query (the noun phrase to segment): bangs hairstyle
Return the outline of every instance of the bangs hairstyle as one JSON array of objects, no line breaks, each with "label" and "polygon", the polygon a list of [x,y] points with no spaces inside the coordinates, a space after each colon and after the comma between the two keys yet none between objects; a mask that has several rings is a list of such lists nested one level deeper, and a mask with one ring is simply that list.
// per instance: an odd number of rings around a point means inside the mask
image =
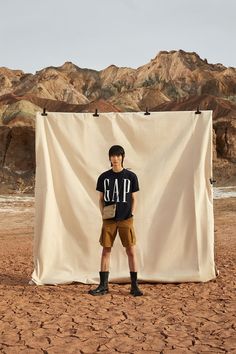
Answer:
[{"label": "bangs hairstyle", "polygon": [[[125,157],[125,152],[123,147],[119,145],[113,145],[109,150],[109,159],[112,156],[120,156],[121,154],[122,158],[122,165],[123,167],[124,155]],[[112,164],[111,165],[112,167]]]},{"label": "bangs hairstyle", "polygon": [[109,157],[114,156],[120,156],[120,154],[123,158],[125,154],[125,152],[122,146],[119,145],[115,145],[113,146],[109,149]]}]

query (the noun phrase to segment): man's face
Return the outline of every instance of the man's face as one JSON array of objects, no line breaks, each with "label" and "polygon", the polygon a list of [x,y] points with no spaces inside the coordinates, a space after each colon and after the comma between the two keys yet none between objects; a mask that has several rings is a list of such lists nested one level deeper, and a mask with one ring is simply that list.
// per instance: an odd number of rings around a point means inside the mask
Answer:
[{"label": "man's face", "polygon": [[110,160],[112,164],[112,166],[116,167],[120,167],[122,163],[122,155],[112,155],[111,157],[110,155]]}]

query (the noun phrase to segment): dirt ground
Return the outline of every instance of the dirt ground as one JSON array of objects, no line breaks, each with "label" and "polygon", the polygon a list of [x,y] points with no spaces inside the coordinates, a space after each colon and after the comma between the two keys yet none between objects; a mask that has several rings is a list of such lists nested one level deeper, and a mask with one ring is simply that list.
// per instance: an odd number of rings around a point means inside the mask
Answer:
[{"label": "dirt ground", "polygon": [[215,226],[215,245],[216,263],[220,273],[216,280],[205,283],[158,284],[142,284],[141,287],[145,295],[139,298],[134,298],[128,294],[129,285],[110,285],[111,293],[101,297],[93,297],[87,294],[91,286],[78,284],[40,287],[28,285],[33,268],[32,251],[34,211],[34,201],[30,200],[0,203],[0,353],[47,353],[51,354],[58,353],[149,353],[236,353],[236,321],[235,284],[236,264],[235,260],[236,238],[236,198],[214,200]]}]

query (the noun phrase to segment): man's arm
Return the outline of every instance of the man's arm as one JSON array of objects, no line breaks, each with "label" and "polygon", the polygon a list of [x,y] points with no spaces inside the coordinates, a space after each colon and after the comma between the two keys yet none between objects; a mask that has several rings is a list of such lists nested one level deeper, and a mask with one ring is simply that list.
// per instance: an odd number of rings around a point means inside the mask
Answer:
[{"label": "man's arm", "polygon": [[133,192],[131,196],[131,212],[133,216],[135,213],[135,212],[137,205],[137,192]]},{"label": "man's arm", "polygon": [[104,193],[103,192],[99,192],[99,206],[101,214],[102,214],[104,205]]}]

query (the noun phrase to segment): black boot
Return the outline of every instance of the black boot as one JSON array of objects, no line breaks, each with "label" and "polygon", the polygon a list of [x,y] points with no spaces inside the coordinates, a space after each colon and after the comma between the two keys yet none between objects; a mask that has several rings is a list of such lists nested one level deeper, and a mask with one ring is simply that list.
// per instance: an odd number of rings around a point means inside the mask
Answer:
[{"label": "black boot", "polygon": [[108,285],[108,280],[109,272],[101,272],[103,271],[99,272],[100,278],[100,283],[98,287],[93,290],[89,290],[89,294],[96,296],[103,295],[109,292]]},{"label": "black boot", "polygon": [[142,296],[143,294],[143,292],[139,289],[137,281],[137,272],[130,272],[131,282],[131,287],[130,294],[132,294],[134,296]]}]

